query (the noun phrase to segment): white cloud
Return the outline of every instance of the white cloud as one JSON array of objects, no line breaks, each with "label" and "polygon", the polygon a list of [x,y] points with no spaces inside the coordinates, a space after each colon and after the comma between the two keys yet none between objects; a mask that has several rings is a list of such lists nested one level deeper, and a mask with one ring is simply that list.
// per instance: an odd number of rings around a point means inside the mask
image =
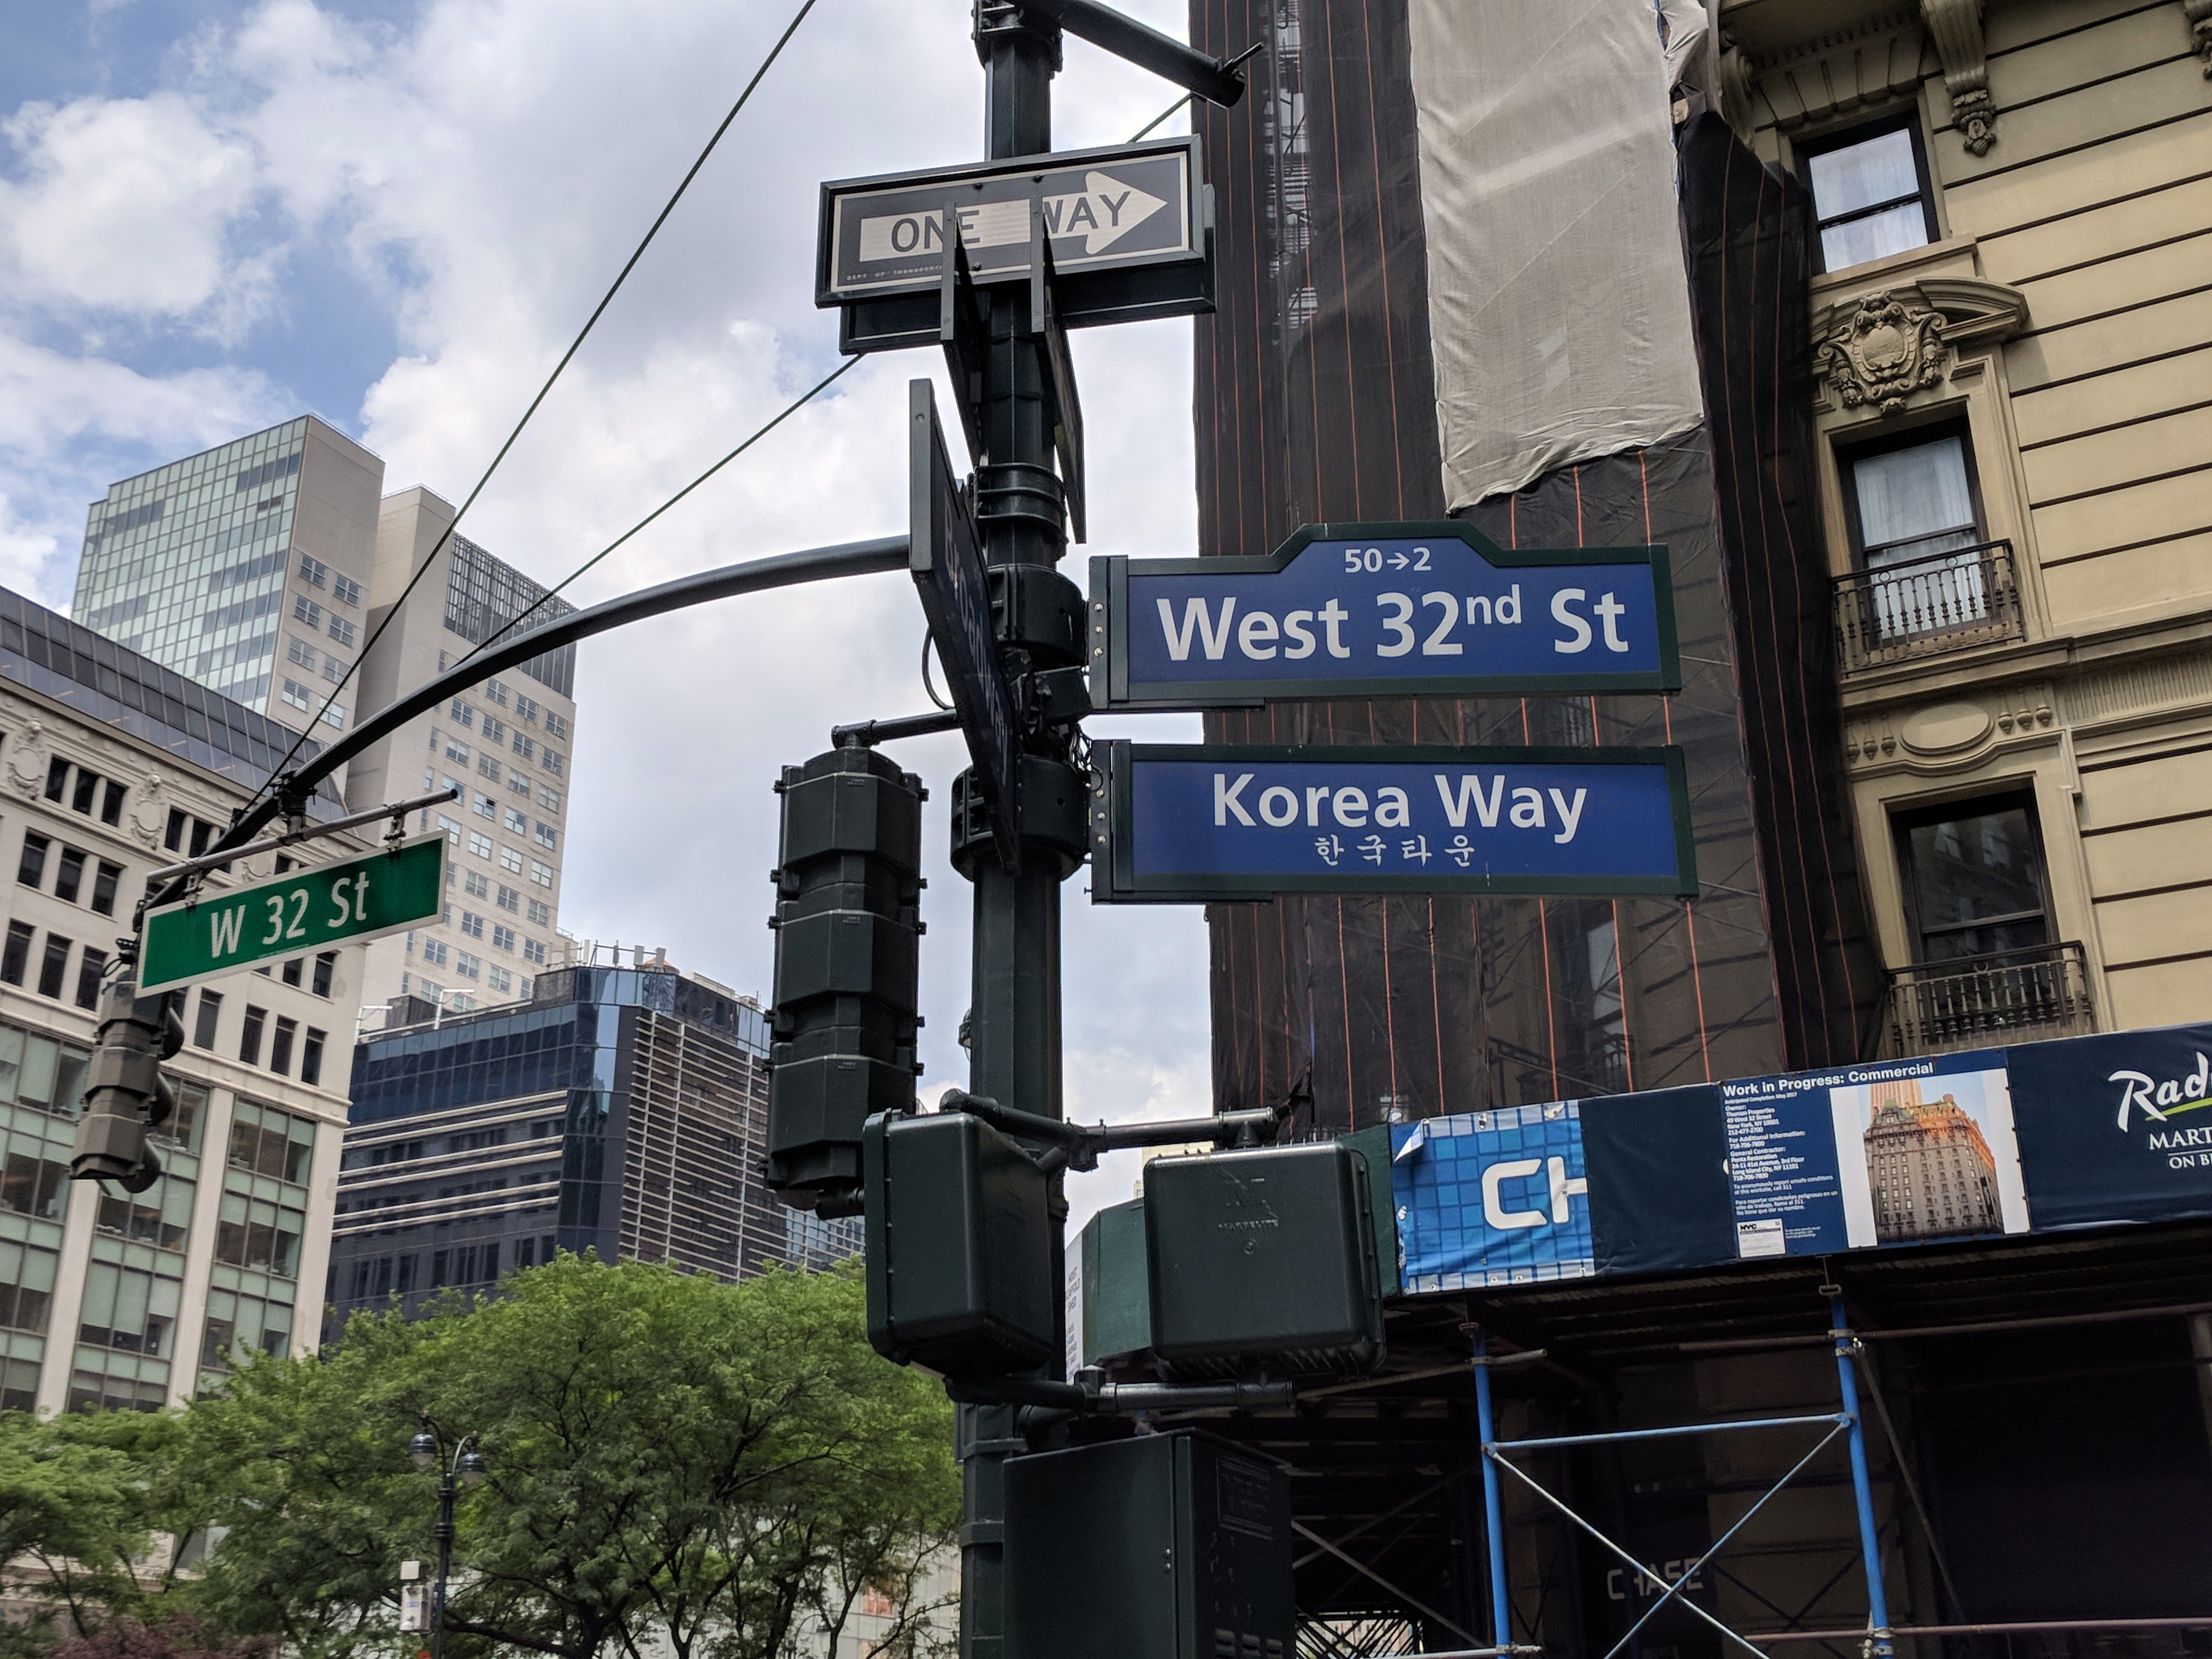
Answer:
[{"label": "white cloud", "polygon": [[230,227],[254,195],[257,167],[249,149],[214,131],[184,98],[166,91],[143,99],[85,99],[64,106],[27,104],[1,128],[24,159],[21,182],[0,181],[0,240],[13,264],[19,297],[64,307],[182,317],[200,309],[239,276],[225,258]]},{"label": "white cloud", "polygon": [[[268,0],[233,31],[197,36],[168,89],[148,98],[203,160],[173,289],[136,291],[142,307],[206,318],[309,239],[337,250],[390,308],[400,349],[362,390],[357,434],[387,460],[386,489],[422,483],[459,501],[793,10],[796,0],[666,0],[648,8],[585,0],[426,0],[403,24],[352,23],[337,5]],[[467,521],[471,536],[542,580],[564,575],[835,365],[836,320],[811,303],[817,182],[973,158],[981,152],[982,82],[960,0],[820,0]],[[920,610],[904,578],[886,575],[734,602],[635,628],[583,646],[562,922],[576,933],[667,948],[679,963],[767,994],[776,769],[820,750],[832,722],[921,709]],[[904,382],[943,371],[934,352],[872,358],[580,585],[580,603],[719,563],[904,527]],[[1080,874],[1065,887],[1068,1102],[1086,1118],[1191,1115],[1207,1106],[1205,927],[1196,909],[1092,909]],[[1063,567],[1081,585],[1085,553],[1193,551],[1188,325],[1161,322],[1079,337],[1075,347],[1089,435],[1093,542]],[[932,1087],[965,1077],[955,1036],[967,999],[970,890],[945,860],[951,781],[964,759],[957,738],[902,744],[897,758],[927,780],[924,1052]],[[1055,93],[1060,148],[1118,142],[1159,112],[1175,91],[1072,39]],[[153,404],[204,400],[218,430],[178,439],[173,454],[283,416],[249,373],[223,381],[137,377]],[[111,399],[86,398],[79,423],[0,440],[58,446],[91,471],[128,420]],[[19,116],[39,136],[119,119],[106,103]],[[320,326],[311,295],[277,300],[292,338]],[[160,162],[151,126],[116,163],[129,178]],[[1128,9],[1179,33],[1182,0],[1139,0]],[[1155,738],[1195,737],[1194,719],[1126,724]],[[257,347],[281,380],[282,346]],[[82,374],[129,373],[87,356]],[[18,192],[46,188],[30,161]]]}]

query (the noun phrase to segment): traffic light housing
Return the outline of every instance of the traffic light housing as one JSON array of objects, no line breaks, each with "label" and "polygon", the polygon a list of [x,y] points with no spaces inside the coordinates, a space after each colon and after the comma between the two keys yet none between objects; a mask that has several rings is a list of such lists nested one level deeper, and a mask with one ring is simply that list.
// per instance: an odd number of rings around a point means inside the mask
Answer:
[{"label": "traffic light housing", "polygon": [[781,857],[776,871],[775,945],[766,1184],[792,1206],[834,1216],[860,1213],[862,1127],[874,1114],[909,1111],[921,1068],[916,1060],[921,803],[927,798],[920,780],[875,750],[852,744],[786,769],[775,787],[781,798]]},{"label": "traffic light housing", "polygon": [[168,996],[136,996],[132,979],[123,976],[103,988],[99,1006],[100,1019],[71,1160],[71,1178],[113,1180],[131,1194],[146,1191],[161,1175],[161,1166],[149,1145],[149,1132],[171,1118],[177,1108],[176,1096],[159,1066],[179,1050],[185,1039],[181,1022]]}]

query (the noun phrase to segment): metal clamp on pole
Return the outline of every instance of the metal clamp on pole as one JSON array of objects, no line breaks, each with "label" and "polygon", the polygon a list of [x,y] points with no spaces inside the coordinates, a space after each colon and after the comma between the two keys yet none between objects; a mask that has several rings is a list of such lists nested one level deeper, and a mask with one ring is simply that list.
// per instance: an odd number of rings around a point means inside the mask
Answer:
[{"label": "metal clamp on pole", "polygon": [[1267,1131],[1270,1140],[1287,1119],[1294,1103],[1287,1101],[1279,1106],[1231,1111],[1206,1117],[1116,1125],[1079,1125],[1008,1108],[990,1098],[953,1090],[943,1096],[939,1110],[974,1115],[1007,1135],[1042,1142],[1066,1154],[1066,1166],[1080,1170],[1094,1170],[1101,1152],[1153,1146],[1170,1146],[1210,1139],[1218,1146],[1257,1145],[1260,1132]]},{"label": "metal clamp on pole", "polygon": [[950,710],[835,726],[831,728],[830,741],[833,748],[872,748],[887,741],[958,730],[961,723],[957,710]]},{"label": "metal clamp on pole", "polygon": [[[237,860],[277,850],[390,817],[393,826],[384,839],[388,848],[400,837],[406,813],[456,799],[461,792],[454,787],[441,791],[365,811],[318,824],[305,824],[303,812],[298,828],[289,828],[283,834],[246,845],[191,859],[150,872],[147,878],[149,885],[196,876]],[[288,805],[284,810],[288,825],[293,823]]]}]

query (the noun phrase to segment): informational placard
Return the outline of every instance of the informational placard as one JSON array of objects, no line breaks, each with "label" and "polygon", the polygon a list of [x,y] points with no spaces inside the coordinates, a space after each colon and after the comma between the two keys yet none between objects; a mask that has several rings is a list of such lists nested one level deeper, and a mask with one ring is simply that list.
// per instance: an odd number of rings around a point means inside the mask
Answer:
[{"label": "informational placard", "polygon": [[1018,720],[1000,659],[992,620],[989,590],[975,529],[951,468],[928,380],[910,381],[910,567],[985,799],[990,805],[994,837],[1001,859],[1012,868],[1018,857]]},{"label": "informational placard", "polygon": [[139,981],[140,995],[219,976],[268,960],[292,957],[397,933],[439,916],[444,902],[445,835],[434,833],[406,840],[398,848],[292,871],[272,879],[202,895],[198,898],[149,909],[145,915]]},{"label": "informational placard", "polygon": [[1093,559],[1091,572],[1091,656],[1094,702],[1108,708],[1186,708],[1244,705],[1267,699],[1420,695],[1455,696],[1678,690],[1680,686],[1670,572],[1665,547],[1504,550],[1469,526],[1451,521],[1305,526],[1267,558]]},{"label": "informational placard", "polygon": [[1155,745],[1116,742],[1102,747],[1105,763],[1092,801],[1093,897],[1100,902],[1205,902],[1261,898],[1285,892],[1443,892],[1600,895],[1690,894],[1697,890],[1685,771],[1678,748],[1348,748],[1285,745]]}]

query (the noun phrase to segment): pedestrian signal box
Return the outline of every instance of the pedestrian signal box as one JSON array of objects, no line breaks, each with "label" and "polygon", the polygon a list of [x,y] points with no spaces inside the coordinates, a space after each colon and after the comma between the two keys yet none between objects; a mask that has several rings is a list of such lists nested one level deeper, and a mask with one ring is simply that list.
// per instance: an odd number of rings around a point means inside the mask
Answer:
[{"label": "pedestrian signal box", "polygon": [[1350,1145],[1339,1141],[1154,1159],[1146,1168],[1145,1206],[1152,1352],[1182,1376],[1237,1376],[1264,1367],[1274,1373],[1364,1371],[1380,1364],[1384,1351],[1381,1282],[1365,1158]]},{"label": "pedestrian signal box", "polygon": [[887,1359],[961,1377],[1001,1376],[1035,1369],[1060,1354],[1057,1323],[1061,1291],[1052,1273],[1054,1219],[1045,1171],[1019,1146],[972,1115],[951,1113],[872,1117],[864,1135],[866,1302],[869,1341]]},{"label": "pedestrian signal box", "polygon": [[1011,1459],[1006,1464],[1006,1647],[1012,1654],[1066,1659],[1293,1659],[1295,1635],[1289,1484],[1283,1466],[1204,1433],[1185,1430]]}]

